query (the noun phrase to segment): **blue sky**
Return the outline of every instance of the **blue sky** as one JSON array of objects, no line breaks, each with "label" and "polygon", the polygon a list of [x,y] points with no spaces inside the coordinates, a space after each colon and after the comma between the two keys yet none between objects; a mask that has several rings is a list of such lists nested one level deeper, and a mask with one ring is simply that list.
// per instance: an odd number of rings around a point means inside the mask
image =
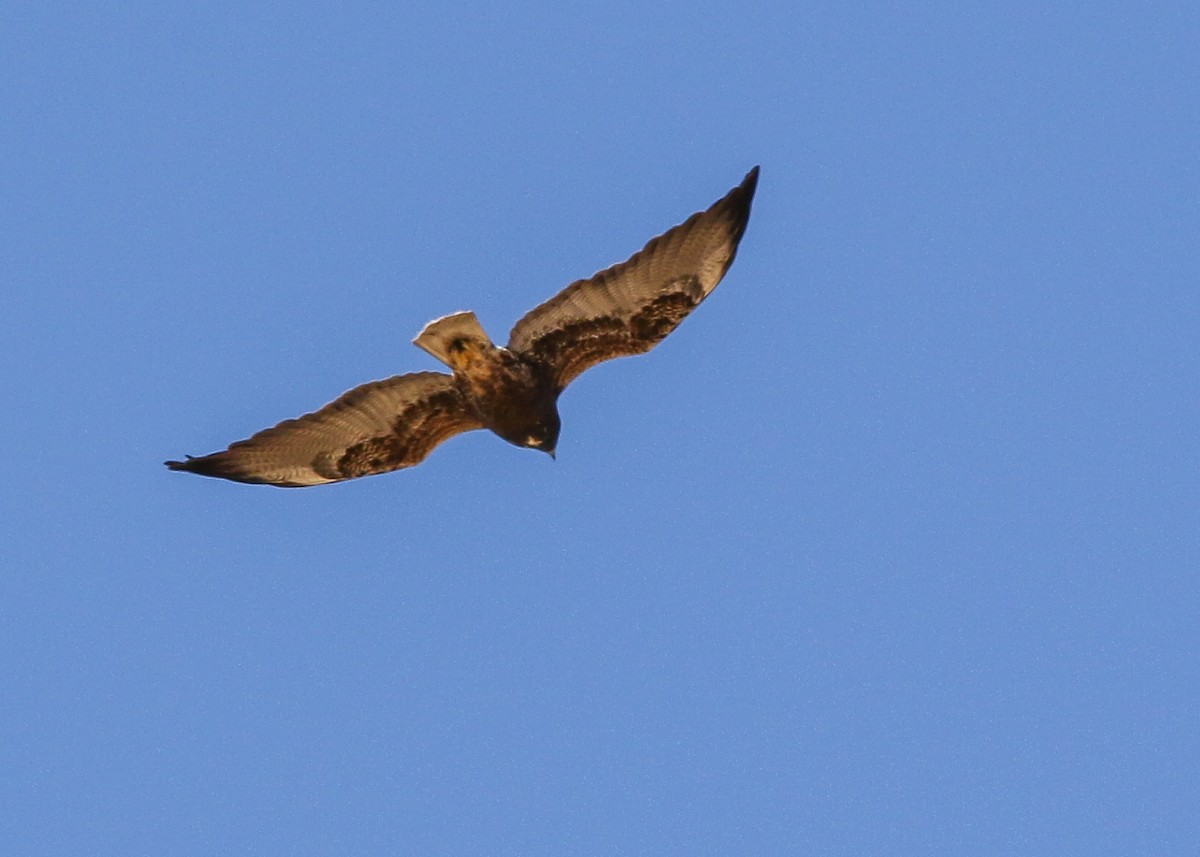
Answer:
[{"label": "blue sky", "polygon": [[[2,11],[0,225],[0,425],[5,443],[0,552],[0,844],[11,854],[480,854],[1162,854],[1191,852],[1200,838],[1197,430],[1200,16],[1192,4],[607,4],[588,10],[552,4],[48,3]],[[763,178],[739,259],[715,295],[652,354],[594,368],[563,395],[558,463],[480,432],[455,438],[415,470],[315,489],[285,491],[168,473],[163,459],[209,452],[375,378],[436,367],[409,342],[429,318],[470,307],[498,340],[524,311],[717,199],[757,162]]]}]

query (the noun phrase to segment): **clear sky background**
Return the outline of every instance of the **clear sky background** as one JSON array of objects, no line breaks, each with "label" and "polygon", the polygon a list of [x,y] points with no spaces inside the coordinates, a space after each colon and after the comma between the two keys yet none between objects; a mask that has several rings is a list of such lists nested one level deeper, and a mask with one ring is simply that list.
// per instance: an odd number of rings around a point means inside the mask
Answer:
[{"label": "clear sky background", "polygon": [[[0,15],[0,385],[4,472],[0,487],[0,852],[16,855],[1184,854],[1200,844],[1200,492],[1198,488],[1200,16],[1194,3],[623,3],[178,3],[64,4],[10,4]],[[318,489],[278,490],[167,472],[163,459],[210,452],[372,379],[436,366],[409,342],[429,318],[471,307],[498,340],[526,310],[716,200],[759,162],[762,182],[738,260],[720,289],[654,353],[594,368],[564,394],[558,463],[480,432],[453,439],[417,469]]]}]

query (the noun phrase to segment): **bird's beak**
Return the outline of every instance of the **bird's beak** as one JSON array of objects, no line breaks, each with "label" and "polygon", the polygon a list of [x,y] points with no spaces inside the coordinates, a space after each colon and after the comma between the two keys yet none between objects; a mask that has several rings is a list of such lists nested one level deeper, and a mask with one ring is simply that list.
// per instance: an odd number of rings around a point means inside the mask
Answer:
[{"label": "bird's beak", "polygon": [[549,450],[545,450],[552,459],[556,461],[556,452],[553,448]]}]

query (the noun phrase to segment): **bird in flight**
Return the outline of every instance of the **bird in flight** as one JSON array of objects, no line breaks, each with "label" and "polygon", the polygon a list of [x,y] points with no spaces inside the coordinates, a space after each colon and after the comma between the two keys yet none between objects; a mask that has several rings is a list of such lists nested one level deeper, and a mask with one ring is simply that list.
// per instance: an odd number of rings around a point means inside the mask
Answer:
[{"label": "bird in flight", "polygon": [[453,373],[416,372],[358,386],[317,411],[264,430],[218,453],[165,463],[170,469],[236,481],[290,487],[319,485],[406,468],[422,462],[438,444],[460,433],[486,428],[512,444],[554,454],[561,426],[556,399],[581,372],[607,359],[648,352],[713,291],[732,263],[747,223],[759,173],[755,166],[738,186],[708,208],[651,241],[627,261],[573,283],[517,321],[504,348],[493,344],[472,312],[459,312],[430,322],[413,342],[449,367]]}]

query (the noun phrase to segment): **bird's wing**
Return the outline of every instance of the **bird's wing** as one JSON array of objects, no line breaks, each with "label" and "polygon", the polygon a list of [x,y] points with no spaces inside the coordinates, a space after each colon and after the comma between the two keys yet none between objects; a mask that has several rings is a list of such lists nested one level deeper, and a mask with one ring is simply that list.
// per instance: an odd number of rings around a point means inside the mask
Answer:
[{"label": "bird's wing", "polygon": [[438,444],[459,433],[484,427],[470,412],[451,376],[440,373],[424,372],[397,376],[357,387],[317,411],[279,424],[231,445],[227,450],[201,457],[165,462],[169,468],[242,482],[301,487],[328,483],[409,467],[421,462]]},{"label": "bird's wing", "polygon": [[629,260],[574,283],[521,318],[511,331],[508,348],[547,366],[560,390],[586,369],[607,359],[646,352],[673,330],[718,284],[734,259],[749,216],[759,171],[755,166],[740,184],[709,208],[653,240]]}]

